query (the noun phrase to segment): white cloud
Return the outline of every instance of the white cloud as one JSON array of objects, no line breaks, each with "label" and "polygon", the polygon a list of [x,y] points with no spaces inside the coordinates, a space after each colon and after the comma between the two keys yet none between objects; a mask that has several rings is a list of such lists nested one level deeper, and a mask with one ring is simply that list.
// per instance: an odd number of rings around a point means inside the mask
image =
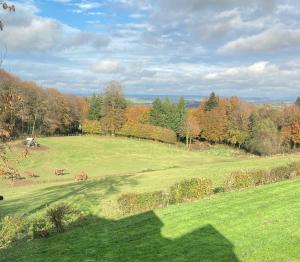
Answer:
[{"label": "white cloud", "polygon": [[237,67],[233,67],[229,68],[216,72],[211,72],[205,75],[203,79],[210,80],[231,79],[245,78],[249,78],[265,76],[271,74],[275,74],[273,73],[278,72],[278,70],[277,66],[267,61],[262,61],[253,64],[249,66]]},{"label": "white cloud", "polygon": [[219,52],[228,53],[251,52],[270,52],[288,48],[299,47],[300,43],[300,29],[292,29],[286,28],[282,26],[276,26],[258,34],[251,36],[241,37],[226,44],[218,50]]},{"label": "white cloud", "polygon": [[102,61],[98,61],[93,65],[92,70],[96,72],[105,72],[110,73],[119,71],[122,68],[120,62],[115,60],[100,60]]}]

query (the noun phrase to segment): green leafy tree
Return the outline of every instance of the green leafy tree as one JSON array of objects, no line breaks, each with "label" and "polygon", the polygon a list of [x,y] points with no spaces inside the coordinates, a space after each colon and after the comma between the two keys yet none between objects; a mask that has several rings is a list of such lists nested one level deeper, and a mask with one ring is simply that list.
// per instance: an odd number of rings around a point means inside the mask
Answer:
[{"label": "green leafy tree", "polygon": [[205,103],[204,109],[207,113],[207,111],[211,111],[213,109],[218,106],[219,102],[219,98],[216,96],[214,92],[212,92],[209,97],[207,101]]},{"label": "green leafy tree", "polygon": [[96,95],[94,93],[89,102],[88,113],[88,119],[91,120],[100,120],[101,116],[102,99],[101,96],[98,96]]},{"label": "green leafy tree", "polygon": [[263,119],[255,122],[252,128],[249,140],[248,139],[247,147],[250,152],[261,155],[269,155],[277,153],[280,151],[281,141],[279,132],[275,125],[273,121],[269,119]]},{"label": "green leafy tree", "polygon": [[113,135],[122,127],[126,120],[125,115],[126,104],[126,100],[122,92],[122,88],[120,84],[115,81],[111,81],[104,91],[102,98],[102,113],[101,124],[103,131],[109,134]]}]

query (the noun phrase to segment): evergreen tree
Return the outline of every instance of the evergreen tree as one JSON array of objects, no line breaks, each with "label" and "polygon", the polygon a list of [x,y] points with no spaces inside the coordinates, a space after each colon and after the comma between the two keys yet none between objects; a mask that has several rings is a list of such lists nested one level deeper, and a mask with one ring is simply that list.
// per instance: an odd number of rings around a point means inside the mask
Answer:
[{"label": "evergreen tree", "polygon": [[170,99],[166,98],[163,102],[158,98],[156,98],[150,111],[150,123],[154,125],[170,129],[174,131],[178,134],[180,133],[183,125],[184,125],[186,117],[186,109],[185,102],[183,98],[180,98],[179,102],[177,103],[173,103]]},{"label": "evergreen tree", "polygon": [[176,123],[177,121],[176,132],[179,133],[180,133],[180,131],[184,125],[186,121],[187,117],[187,112],[186,105],[185,101],[183,97],[180,97],[180,98],[177,105],[177,116]]},{"label": "evergreen tree", "polygon": [[96,96],[94,93],[89,102],[88,115],[88,119],[91,120],[100,120],[101,116],[101,111],[102,101],[101,96]]},{"label": "evergreen tree", "polygon": [[300,106],[300,97],[298,97],[295,102],[296,107],[297,106]]},{"label": "evergreen tree", "polygon": [[210,111],[214,108],[218,106],[219,102],[219,98],[216,96],[214,92],[212,92],[209,97],[209,98],[206,102],[204,108],[206,112],[209,111]]},{"label": "evergreen tree", "polygon": [[151,124],[154,125],[164,127],[165,123],[164,124],[165,113],[163,104],[159,97],[157,97],[152,104],[152,107],[150,111],[150,119],[149,119]]}]

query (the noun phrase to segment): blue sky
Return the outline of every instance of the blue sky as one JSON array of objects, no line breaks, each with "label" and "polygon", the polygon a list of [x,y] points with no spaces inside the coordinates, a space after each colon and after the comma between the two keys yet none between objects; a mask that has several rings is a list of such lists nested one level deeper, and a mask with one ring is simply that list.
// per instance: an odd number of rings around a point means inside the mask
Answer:
[{"label": "blue sky", "polygon": [[224,96],[236,95],[246,97],[258,96],[280,98],[300,95],[300,1],[296,0],[179,0],[109,0],[105,1],[87,0],[26,0],[13,2],[17,8],[16,14],[0,11],[0,16],[5,24],[5,30],[0,33],[0,50],[8,50],[2,67],[26,80],[34,80],[45,87],[54,87],[64,92],[78,94],[90,94],[100,92],[110,80],[117,80],[123,85],[126,93],[133,94],[169,94],[206,95],[212,91]]}]

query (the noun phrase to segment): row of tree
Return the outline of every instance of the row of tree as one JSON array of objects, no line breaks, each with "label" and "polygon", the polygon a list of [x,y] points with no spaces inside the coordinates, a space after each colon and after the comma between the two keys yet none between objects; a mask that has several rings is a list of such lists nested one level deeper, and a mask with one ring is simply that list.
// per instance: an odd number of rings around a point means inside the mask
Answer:
[{"label": "row of tree", "polygon": [[22,81],[4,71],[0,71],[0,136],[5,137],[5,136],[16,137],[23,135],[41,135],[68,134],[78,132],[85,110],[87,111],[87,102],[85,98],[78,97],[70,95],[65,95],[52,88],[48,89],[41,88],[33,82],[26,81]]},{"label": "row of tree", "polygon": [[[245,149],[256,154],[265,155],[283,152],[296,148],[300,146],[300,99],[294,104],[283,106],[261,105],[255,105],[241,100],[236,97],[226,98],[221,98],[212,93],[209,98],[201,102],[197,108],[188,109],[183,98],[176,103],[168,99],[162,100],[158,98],[154,101],[151,107],[140,105],[126,105],[124,96],[121,100],[122,95],[121,91],[117,93],[114,103],[112,99],[113,95],[108,99],[106,94],[110,88],[108,88],[102,96],[93,96],[89,101],[88,119],[102,122],[102,126],[104,132],[117,133],[121,133],[125,126],[126,134],[134,133],[133,136],[139,136],[152,137],[144,130],[153,130],[153,126],[171,130],[176,134],[177,140],[185,140],[187,147],[195,140],[206,141],[213,143],[223,143]],[[115,124],[109,127],[104,123],[107,123],[108,119],[115,119]],[[119,103],[120,109],[112,109],[112,105]],[[110,114],[106,114],[105,111],[110,112]]]},{"label": "row of tree", "polygon": [[300,98],[293,104],[283,106],[255,105],[241,100],[236,97],[226,98],[221,98],[212,93],[209,98],[201,102],[197,108],[187,108],[184,99],[180,98],[178,102],[174,102],[168,99],[162,100],[158,98],[153,102],[152,106],[128,104],[123,94],[121,85],[116,82],[110,82],[101,95],[95,95],[89,98],[79,97],[63,94],[54,89],[48,89],[42,88],[32,82],[22,81],[4,71],[0,71],[0,137],[27,135],[42,135],[69,134],[81,132],[81,126],[86,133],[108,134],[112,135],[117,134],[146,138],[169,142],[185,141],[187,146],[197,140],[213,143],[223,143],[242,148],[254,153],[264,155],[286,151],[300,147]]}]

